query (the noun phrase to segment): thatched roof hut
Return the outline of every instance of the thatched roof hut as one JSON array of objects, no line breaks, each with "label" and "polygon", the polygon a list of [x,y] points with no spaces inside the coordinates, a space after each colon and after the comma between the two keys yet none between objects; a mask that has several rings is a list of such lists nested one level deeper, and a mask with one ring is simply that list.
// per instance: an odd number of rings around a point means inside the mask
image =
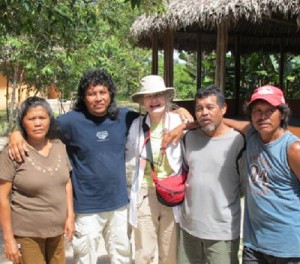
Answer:
[{"label": "thatched roof hut", "polygon": [[199,37],[199,33],[202,33],[202,48],[209,51],[215,49],[217,26],[225,22],[228,26],[228,50],[234,51],[235,47],[235,36],[242,36],[240,46],[240,53],[244,53],[256,51],[273,52],[277,52],[281,49],[296,54],[300,54],[300,0],[170,0],[165,14],[158,16],[152,16],[142,15],[136,19],[131,28],[131,32],[137,41],[137,45],[150,48],[153,34],[156,33],[158,37],[158,48],[163,49],[163,34],[169,27],[174,33],[174,48],[180,50],[197,50],[197,41]]},{"label": "thatched roof hut", "polygon": [[164,77],[167,85],[173,86],[173,49],[191,51],[196,51],[198,55],[197,66],[197,88],[201,86],[201,57],[202,51],[216,51],[216,61],[215,84],[224,89],[225,85],[225,55],[227,51],[231,51],[235,58],[235,82],[234,92],[236,96],[235,101],[235,113],[238,113],[241,105],[239,96],[240,86],[240,55],[253,52],[276,53],[281,53],[279,77],[280,81],[279,86],[283,88],[284,64],[285,53],[300,54],[300,0],[169,0],[165,13],[155,16],[142,15],[136,19],[131,28],[131,32],[136,40],[136,45],[141,47],[152,48],[152,74],[158,74],[158,50],[164,50]]}]

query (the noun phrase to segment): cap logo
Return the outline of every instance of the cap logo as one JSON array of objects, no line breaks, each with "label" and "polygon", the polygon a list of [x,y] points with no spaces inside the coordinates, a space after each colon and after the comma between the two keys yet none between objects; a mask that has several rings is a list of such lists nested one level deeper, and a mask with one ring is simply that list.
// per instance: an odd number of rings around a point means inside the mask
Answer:
[{"label": "cap logo", "polygon": [[274,92],[272,88],[267,86],[264,86],[257,90],[257,94],[267,95],[270,94],[274,94]]},{"label": "cap logo", "polygon": [[280,88],[269,85],[265,85],[267,86],[263,86],[256,89],[255,90],[250,99],[249,104],[250,104],[254,101],[260,99],[267,101],[267,102],[276,107],[281,104],[286,102],[285,101],[284,96],[282,91]]}]

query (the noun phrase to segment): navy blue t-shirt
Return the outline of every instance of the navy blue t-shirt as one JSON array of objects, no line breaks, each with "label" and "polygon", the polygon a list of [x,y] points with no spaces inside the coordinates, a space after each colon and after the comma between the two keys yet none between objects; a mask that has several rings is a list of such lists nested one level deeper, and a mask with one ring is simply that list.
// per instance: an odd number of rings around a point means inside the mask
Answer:
[{"label": "navy blue t-shirt", "polygon": [[127,133],[133,120],[137,118],[138,114],[125,108],[121,108],[117,118],[113,120],[107,117],[97,117],[85,112],[72,111],[60,116],[57,119],[62,141],[66,144],[67,150],[73,169],[72,174],[72,178],[74,193],[74,207],[76,213],[91,213],[109,211],[122,207],[128,203],[128,196],[126,184],[125,157],[125,150]]}]

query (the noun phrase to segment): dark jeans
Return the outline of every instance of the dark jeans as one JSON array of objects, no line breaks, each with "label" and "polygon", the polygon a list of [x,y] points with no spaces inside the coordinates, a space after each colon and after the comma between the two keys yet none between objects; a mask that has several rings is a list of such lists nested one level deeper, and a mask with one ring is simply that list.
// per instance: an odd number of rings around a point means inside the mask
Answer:
[{"label": "dark jeans", "polygon": [[300,258],[282,258],[269,255],[256,251],[248,247],[245,247],[244,245],[243,254],[243,259],[242,264],[300,264]]}]

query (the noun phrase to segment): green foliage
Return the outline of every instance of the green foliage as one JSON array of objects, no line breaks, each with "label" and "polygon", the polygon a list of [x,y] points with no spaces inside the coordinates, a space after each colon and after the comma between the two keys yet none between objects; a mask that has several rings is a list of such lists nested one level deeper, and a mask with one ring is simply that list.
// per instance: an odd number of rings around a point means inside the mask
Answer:
[{"label": "green foliage", "polygon": [[[12,67],[17,63],[20,67],[23,77],[22,81],[29,86],[33,86],[39,91],[46,93],[47,86],[54,84],[62,90],[64,97],[69,97],[71,92],[75,90],[79,79],[83,72],[90,68],[99,67],[104,68],[113,75],[116,82],[122,93],[130,94],[137,85],[137,80],[149,70],[149,51],[133,49],[129,35],[129,28],[140,10],[128,10],[128,6],[120,1],[54,1],[50,0],[38,1],[24,0],[20,1],[7,1],[0,5],[4,11],[0,17],[0,23],[2,31],[0,57],[5,63],[2,70],[12,82]],[[16,23],[19,19],[21,23]]]},{"label": "green foliage", "polygon": [[[80,78],[87,69],[99,67],[106,69],[112,76],[119,90],[123,95],[128,96],[137,89],[139,79],[150,72],[149,51],[133,48],[129,30],[132,23],[141,10],[137,9],[133,10],[121,0],[111,1],[53,0],[7,0],[0,3],[1,12],[0,17],[0,71],[5,74],[11,84],[16,83],[16,88],[22,90],[24,86],[34,87],[35,91],[46,95],[48,87],[53,85],[61,90],[63,99],[69,99],[77,87]],[[14,116],[16,102],[9,102],[11,116]],[[14,101],[13,96],[9,100]]]},{"label": "green foliage", "polygon": [[142,9],[146,13],[161,13],[165,11],[165,7],[167,3],[167,1],[165,0],[124,0],[125,3],[130,2],[131,4],[131,8],[134,9],[137,7],[137,8]]},{"label": "green foliage", "polygon": [[299,90],[300,84],[300,56],[296,56],[296,57],[289,55],[287,56],[286,71],[286,78],[285,87],[286,97],[289,98],[300,98],[300,88]]},{"label": "green foliage", "polygon": [[[278,54],[271,54],[254,53],[241,57],[241,71],[240,98],[248,98],[252,92],[254,88],[268,83],[279,86],[279,60],[280,58]],[[175,72],[174,76],[175,80],[175,86],[177,89],[177,93],[181,99],[189,99],[196,89],[196,55],[193,53],[181,52],[179,55],[179,59],[185,62],[180,64],[175,64]],[[299,89],[300,85],[300,56],[287,55],[286,62],[284,66],[285,70],[284,81],[285,93],[287,98],[300,98],[300,93]],[[215,52],[207,54],[203,53],[202,58],[201,87],[204,87],[214,83],[215,73]],[[230,53],[226,53],[226,73],[225,94],[226,98],[235,98],[234,91],[235,71],[234,56]]]},{"label": "green foliage", "polygon": [[[178,58],[179,56],[179,61],[175,62],[174,71],[174,86],[176,87],[177,97],[181,99],[190,99],[194,98],[197,86],[196,82],[197,78],[197,72],[196,68],[197,62],[197,58],[195,53],[180,52]],[[201,77],[201,87],[208,86],[214,82],[214,71],[215,67],[214,64],[215,56],[214,52],[209,54],[203,54],[202,62]]]},{"label": "green foliage", "polygon": [[176,98],[184,98],[186,99],[193,98],[195,93],[195,88],[196,86],[195,79],[191,78],[191,76],[186,69],[186,65],[182,64],[177,64],[175,65],[174,76],[174,86],[176,89]]}]

